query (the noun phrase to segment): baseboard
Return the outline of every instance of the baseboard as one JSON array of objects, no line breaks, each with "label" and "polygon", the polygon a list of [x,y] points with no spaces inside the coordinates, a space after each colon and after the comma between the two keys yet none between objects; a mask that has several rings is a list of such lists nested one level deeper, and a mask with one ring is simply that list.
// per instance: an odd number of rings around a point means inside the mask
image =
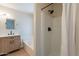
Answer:
[{"label": "baseboard", "polygon": [[28,45],[23,42],[25,52],[26,51],[31,57],[33,54],[33,49],[28,46]]}]

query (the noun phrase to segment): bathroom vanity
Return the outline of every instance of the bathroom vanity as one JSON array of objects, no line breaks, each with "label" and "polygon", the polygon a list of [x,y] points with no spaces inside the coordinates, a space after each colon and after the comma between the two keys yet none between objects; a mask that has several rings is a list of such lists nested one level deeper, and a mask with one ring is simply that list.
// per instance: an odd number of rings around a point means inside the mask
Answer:
[{"label": "bathroom vanity", "polygon": [[20,35],[10,35],[6,36],[1,36],[0,39],[0,55],[5,54],[6,54],[13,51],[21,48],[21,42]]}]

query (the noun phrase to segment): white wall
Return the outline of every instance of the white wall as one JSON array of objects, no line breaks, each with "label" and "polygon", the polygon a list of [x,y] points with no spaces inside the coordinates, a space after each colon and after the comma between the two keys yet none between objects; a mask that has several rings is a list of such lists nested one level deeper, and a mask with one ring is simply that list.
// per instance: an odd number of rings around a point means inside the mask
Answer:
[{"label": "white wall", "polygon": [[[32,41],[32,28],[33,18],[33,14],[29,14],[22,12],[17,11],[13,9],[8,8],[3,6],[0,6],[0,10],[3,12],[5,12],[11,14],[15,21],[15,30],[14,31],[21,35],[22,39],[26,42],[27,41]],[[5,23],[3,27],[3,24],[2,26],[3,22],[1,25],[1,23],[0,23],[0,34],[1,34],[1,31],[3,35],[3,32],[5,36],[5,32],[7,35],[9,31],[7,31],[5,27],[4,28],[5,25]],[[2,21],[2,23],[4,20],[3,19],[0,21],[1,22]],[[4,32],[3,28],[4,29],[6,30]],[[1,30],[2,28],[2,31]]]},{"label": "white wall", "polygon": [[61,49],[61,25],[62,17],[61,19],[62,15],[62,4],[54,4],[53,8],[55,12],[54,13],[54,17],[52,17],[51,21],[52,19],[52,37],[51,44],[52,48],[50,53],[52,54],[50,55],[58,55],[59,56],[61,52],[60,53]]},{"label": "white wall", "polygon": [[41,39],[41,4],[35,4],[35,8],[34,19],[34,39],[35,37],[34,43],[35,41],[34,45],[35,49],[35,53],[34,54],[38,56],[44,54],[42,52],[43,48],[42,50]]},{"label": "white wall", "polygon": [[42,30],[41,25],[41,8],[42,8],[44,4],[38,3],[34,5],[36,6],[35,7],[34,20],[34,37],[35,41],[34,39],[35,44],[34,42],[35,51],[35,55],[39,56],[44,55],[43,52],[44,52],[43,49],[44,46],[42,45],[44,44],[41,36],[42,36],[41,28]]},{"label": "white wall", "polygon": [[60,53],[61,49],[60,51],[61,47],[61,16],[53,18],[52,19],[52,35],[51,44],[51,48],[50,55],[58,55],[59,56],[61,52]]},{"label": "white wall", "polygon": [[45,13],[48,11],[46,10],[45,10],[40,13],[42,14],[41,17],[42,26],[41,24],[42,30],[41,29],[42,33],[42,36],[43,34],[42,39],[44,47],[43,45],[44,52],[44,55],[49,55],[51,48],[51,43],[52,31],[48,31],[48,27],[52,27],[52,21],[50,16],[48,15],[50,14]]},{"label": "white wall", "polygon": [[15,10],[24,12],[33,14],[34,12],[34,3],[0,3],[0,5],[5,6],[9,8],[15,9]]},{"label": "white wall", "polygon": [[[41,12],[41,8],[42,8],[47,5],[49,4],[43,4],[45,3],[41,4],[36,4],[36,11],[35,15],[36,15],[35,21],[37,25],[34,27],[36,27],[35,31],[36,29],[36,35],[35,33],[36,37],[35,40],[36,38],[36,45],[35,43],[36,47],[36,55],[60,55],[61,41],[61,16],[62,12],[61,14],[62,10],[61,8],[63,8],[61,6],[63,5],[59,4],[55,5],[51,5],[51,6],[42,11]],[[51,16],[48,12],[49,9],[54,9],[55,8],[56,9],[55,12],[54,16],[53,13]],[[52,27],[52,31],[48,32],[48,28],[47,30],[48,26]]]},{"label": "white wall", "polygon": [[[60,55],[61,43],[61,20],[62,8],[62,4],[54,4],[50,6],[41,12],[42,14],[42,20],[44,24],[43,23],[42,28],[45,28],[43,29],[44,35],[44,39],[43,37],[44,41],[44,53],[45,51],[44,55]],[[48,10],[54,10],[54,13],[52,14],[49,13]],[[52,31],[48,31],[48,27],[51,27],[52,29]]]}]

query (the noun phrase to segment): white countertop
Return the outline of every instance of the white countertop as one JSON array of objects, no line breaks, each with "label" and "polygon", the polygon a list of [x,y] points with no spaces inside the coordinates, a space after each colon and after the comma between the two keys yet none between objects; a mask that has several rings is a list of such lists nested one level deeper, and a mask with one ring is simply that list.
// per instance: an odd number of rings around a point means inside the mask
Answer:
[{"label": "white countertop", "polygon": [[4,37],[15,36],[19,36],[19,34],[14,34],[16,35],[0,35],[0,37]]}]

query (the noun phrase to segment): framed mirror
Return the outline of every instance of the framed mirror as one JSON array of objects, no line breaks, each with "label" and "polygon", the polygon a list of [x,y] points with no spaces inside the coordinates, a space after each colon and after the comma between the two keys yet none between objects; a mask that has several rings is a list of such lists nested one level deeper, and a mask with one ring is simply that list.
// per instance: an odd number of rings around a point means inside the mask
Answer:
[{"label": "framed mirror", "polygon": [[14,19],[6,19],[6,29],[14,29],[15,27],[15,23]]}]

